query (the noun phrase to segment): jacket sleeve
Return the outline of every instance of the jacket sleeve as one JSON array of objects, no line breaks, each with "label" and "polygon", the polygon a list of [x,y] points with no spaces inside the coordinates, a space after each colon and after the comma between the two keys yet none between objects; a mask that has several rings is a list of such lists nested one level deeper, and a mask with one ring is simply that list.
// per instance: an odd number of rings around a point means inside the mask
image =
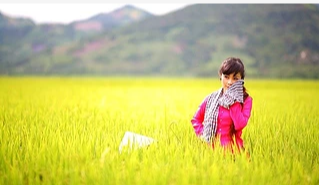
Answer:
[{"label": "jacket sleeve", "polygon": [[235,102],[230,108],[230,115],[233,121],[234,125],[236,131],[241,130],[246,126],[251,115],[252,105],[252,98],[250,97],[248,97],[245,101],[243,105],[243,107],[239,102]]},{"label": "jacket sleeve", "polygon": [[200,136],[202,134],[203,130],[203,124],[205,112],[208,96],[202,101],[202,102],[199,106],[192,119],[191,120],[192,125],[197,136]]},{"label": "jacket sleeve", "polygon": [[241,136],[242,136],[242,130],[236,130],[235,133],[235,138],[236,144],[239,150],[243,149],[243,140]]}]

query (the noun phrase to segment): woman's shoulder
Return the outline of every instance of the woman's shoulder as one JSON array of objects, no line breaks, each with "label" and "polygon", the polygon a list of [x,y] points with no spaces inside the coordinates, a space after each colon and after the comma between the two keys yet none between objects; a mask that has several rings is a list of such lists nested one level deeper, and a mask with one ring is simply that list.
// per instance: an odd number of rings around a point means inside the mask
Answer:
[{"label": "woman's shoulder", "polygon": [[248,95],[244,102],[246,103],[251,102],[252,102],[253,98],[249,95]]},{"label": "woman's shoulder", "polygon": [[218,95],[218,93],[222,90],[218,89],[220,90],[216,90],[205,96],[204,100],[202,101],[206,102],[210,97],[214,97]]},{"label": "woman's shoulder", "polygon": [[213,96],[218,94],[221,93],[222,89],[222,88],[219,89],[214,91],[209,94],[208,96]]}]

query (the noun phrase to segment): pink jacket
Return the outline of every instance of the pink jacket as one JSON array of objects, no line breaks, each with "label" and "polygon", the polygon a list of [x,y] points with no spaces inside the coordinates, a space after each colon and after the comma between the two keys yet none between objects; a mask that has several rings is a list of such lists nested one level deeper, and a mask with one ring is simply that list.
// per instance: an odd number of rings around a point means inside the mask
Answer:
[{"label": "pink jacket", "polygon": [[[217,134],[220,138],[220,142],[222,146],[227,146],[234,143],[233,138],[233,134],[235,137],[236,144],[239,150],[243,148],[242,131],[247,124],[251,114],[252,106],[252,99],[249,95],[245,100],[243,104],[236,102],[228,109],[221,106],[219,106],[218,118],[217,123]],[[207,101],[209,96],[208,95],[200,105],[198,109],[194,115],[191,121],[196,134],[198,136],[202,135],[203,131],[203,123],[204,117]]]}]

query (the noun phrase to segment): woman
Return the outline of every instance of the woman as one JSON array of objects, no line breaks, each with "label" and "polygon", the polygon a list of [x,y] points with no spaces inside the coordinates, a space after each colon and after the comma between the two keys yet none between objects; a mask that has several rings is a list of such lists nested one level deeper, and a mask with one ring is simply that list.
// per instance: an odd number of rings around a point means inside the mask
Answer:
[{"label": "woman", "polygon": [[244,149],[242,137],[242,131],[246,126],[250,117],[252,108],[252,99],[246,91],[244,84],[245,70],[242,61],[238,58],[231,57],[222,62],[219,72],[222,87],[218,90],[208,95],[200,105],[191,122],[197,136],[208,143],[212,143],[213,148],[215,141],[219,139],[220,143],[223,147],[232,149],[234,143],[235,143],[239,151]]}]

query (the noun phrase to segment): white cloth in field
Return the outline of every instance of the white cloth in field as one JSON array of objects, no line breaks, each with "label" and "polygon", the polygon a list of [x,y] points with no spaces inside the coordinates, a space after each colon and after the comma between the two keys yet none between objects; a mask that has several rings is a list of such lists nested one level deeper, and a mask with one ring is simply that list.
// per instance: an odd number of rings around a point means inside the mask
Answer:
[{"label": "white cloth in field", "polygon": [[156,140],[150,137],[138,134],[133,132],[127,131],[126,131],[122,140],[119,147],[119,151],[121,154],[122,150],[126,149],[129,151],[139,148],[146,147],[153,143],[154,142],[156,142]]}]

